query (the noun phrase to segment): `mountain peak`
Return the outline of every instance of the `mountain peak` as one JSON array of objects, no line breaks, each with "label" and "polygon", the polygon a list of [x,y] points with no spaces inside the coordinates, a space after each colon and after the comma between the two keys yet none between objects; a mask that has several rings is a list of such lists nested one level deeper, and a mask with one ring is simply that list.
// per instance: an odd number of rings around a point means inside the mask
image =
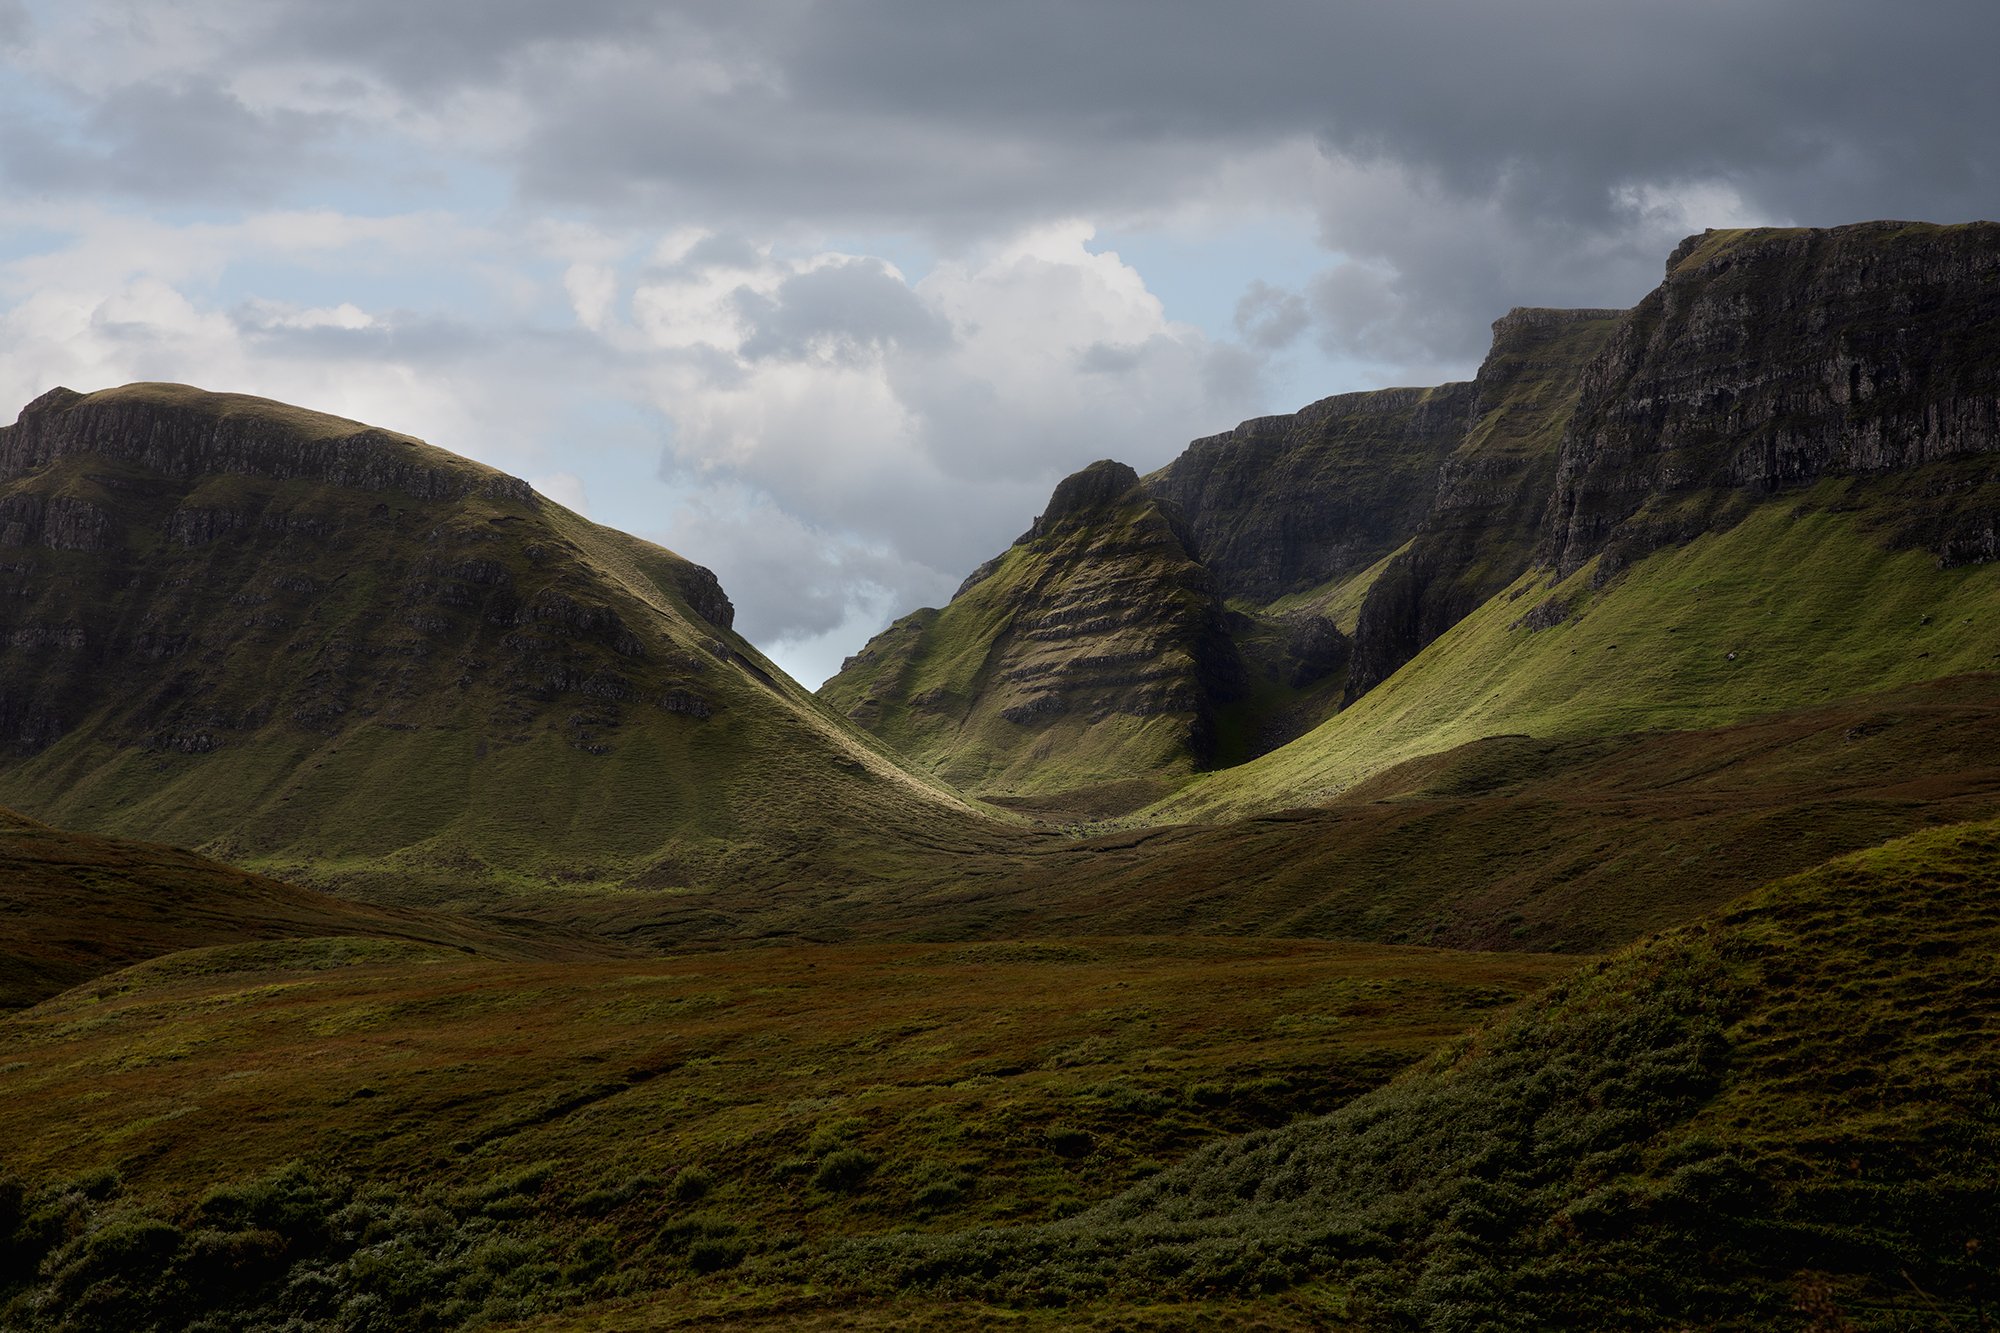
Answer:
[{"label": "mountain peak", "polygon": [[1130,465],[1104,458],[1065,478],[1054,490],[1044,513],[1036,519],[1027,536],[1031,539],[1045,535],[1065,521],[1099,514],[1116,506],[1139,487],[1139,476]]}]

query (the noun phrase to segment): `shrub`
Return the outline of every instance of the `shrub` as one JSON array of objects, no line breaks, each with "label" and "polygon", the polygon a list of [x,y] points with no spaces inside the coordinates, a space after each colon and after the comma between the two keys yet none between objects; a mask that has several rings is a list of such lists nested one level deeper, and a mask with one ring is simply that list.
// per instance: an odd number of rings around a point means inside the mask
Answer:
[{"label": "shrub", "polygon": [[875,1170],[878,1162],[872,1155],[860,1149],[846,1148],[831,1153],[821,1161],[812,1178],[813,1187],[832,1193],[851,1193],[858,1189]]}]

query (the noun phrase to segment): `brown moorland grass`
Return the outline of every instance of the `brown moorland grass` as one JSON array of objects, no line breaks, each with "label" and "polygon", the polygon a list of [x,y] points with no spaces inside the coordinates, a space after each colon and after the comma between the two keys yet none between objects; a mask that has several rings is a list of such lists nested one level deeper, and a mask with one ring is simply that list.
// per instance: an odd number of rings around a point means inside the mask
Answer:
[{"label": "brown moorland grass", "polygon": [[1572,969],[1575,958],[1290,941],[1131,939],[1068,942],[770,948],[642,962],[531,964],[470,960],[453,950],[409,943],[332,940],[245,945],[183,953],[105,977],[0,1022],[0,1059],[10,1091],[0,1110],[7,1166],[32,1184],[115,1168],[127,1191],[169,1207],[298,1158],[369,1181],[483,1193],[529,1178],[529,1206],[565,1234],[598,1236],[651,1284],[686,1276],[684,1256],[658,1238],[693,1213],[731,1237],[736,1252],[897,1227],[1050,1220],[1110,1195],[1214,1137],[1329,1108],[1375,1085],[1460,1030]]},{"label": "brown moorland grass", "polygon": [[1033,809],[1039,826],[973,855],[917,848],[870,885],[827,889],[805,874],[721,891],[577,893],[503,900],[506,911],[631,942],[669,947],[686,941],[1031,938],[1175,934],[1358,939],[1476,949],[1601,951],[1686,921],[1768,881],[1923,828],[2000,814],[2000,675],[1981,673],[1937,680],[1708,729],[1562,738],[1498,735],[1406,762],[1315,805],[1214,824],[1135,828],[1089,822],[1075,809]]},{"label": "brown moorland grass", "polygon": [[543,927],[527,934],[419,910],[365,906],[230,867],[180,848],[59,830],[0,808],[0,1010],[27,1006],[94,977],[145,959],[186,949],[264,939],[346,935],[413,941],[467,954],[504,958],[602,958],[624,952],[615,945]]}]

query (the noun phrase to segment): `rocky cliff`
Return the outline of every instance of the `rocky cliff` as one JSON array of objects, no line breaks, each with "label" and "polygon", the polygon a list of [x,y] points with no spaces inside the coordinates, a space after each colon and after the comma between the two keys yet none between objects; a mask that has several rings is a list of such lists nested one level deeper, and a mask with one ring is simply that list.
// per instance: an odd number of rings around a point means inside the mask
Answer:
[{"label": "rocky cliff", "polygon": [[1130,466],[1104,460],[1062,481],[1027,534],[968,581],[947,607],[907,616],[866,646],[823,688],[821,697],[950,780],[989,794],[1023,794],[1187,770],[1209,756],[1215,700],[1230,693],[1237,670],[1211,576],[1191,555],[1187,525],[1171,507],[1148,496]]},{"label": "rocky cliff", "polygon": [[0,432],[0,785],[6,802],[81,829],[162,838],[263,866],[349,866],[382,891],[478,892],[543,874],[610,884],[636,874],[669,883],[702,883],[765,853],[791,855],[799,828],[827,849],[822,812],[840,809],[889,831],[966,815],[956,796],[909,774],[823,712],[730,629],[733,608],[710,572],[666,550],[595,525],[537,495],[524,482],[405,436],[259,399],[166,385],[135,385],[90,395],[54,390]]},{"label": "rocky cliff", "polygon": [[1472,416],[1475,385],[1452,384],[1430,389],[1391,389],[1330,397],[1291,414],[1252,419],[1228,432],[1194,441],[1178,458],[1146,479],[1147,490],[1185,516],[1194,549],[1226,596],[1262,603],[1358,574],[1404,543],[1436,501],[1440,466],[1463,439]]},{"label": "rocky cliff", "polygon": [[[1733,521],[1765,497],[1830,475],[1879,476],[2000,449],[2000,224],[1956,226],[1877,222],[1827,229],[1716,231],[1688,238],[1669,259],[1665,280],[1630,315],[1583,378],[1552,488],[1541,558],[1565,574],[1602,555],[1607,572],[1657,549]],[[1949,518],[1933,513],[1928,535],[1951,558],[1990,556],[1993,504],[1953,502]]]},{"label": "rocky cliff", "polygon": [[[1547,585],[1591,564],[1596,587],[1648,553],[1730,527],[1769,501],[1837,477],[1866,490],[1812,501],[1854,514],[1884,551],[1921,546],[1947,567],[2000,558],[2000,224],[1873,223],[1832,229],[1703,233],[1675,250],[1664,283],[1632,311],[1517,309],[1494,323],[1492,348],[1472,383],[1331,397],[1290,416],[1262,418],[1196,442],[1142,484],[1174,522],[1196,571],[1175,567],[1178,586],[1204,586],[1230,608],[1221,618],[1233,669],[1181,676],[1179,689],[1211,688],[1189,711],[1212,718],[1215,744],[1185,762],[1239,763],[1286,743],[1378,687],[1447,631],[1539,567]],[[1504,619],[1527,634],[1562,623],[1580,602],[1574,590],[1527,603]],[[866,701],[830,686],[829,697],[869,726],[896,695],[894,683],[875,676]],[[1043,552],[1044,561],[1095,561],[1099,547],[1077,539]],[[1120,632],[1137,636],[1145,605],[1114,581],[1126,604]],[[953,761],[961,772],[978,771],[981,737],[963,737]],[[1095,577],[1079,565],[1061,573],[1044,563],[1044,582]]]},{"label": "rocky cliff", "polygon": [[1558,465],[1558,446],[1571,415],[1585,368],[1626,317],[1624,311],[1517,309],[1494,323],[1492,346],[1472,385],[1464,428],[1438,469],[1429,506],[1407,533],[1408,541],[1369,587],[1356,620],[1354,662],[1346,681],[1348,702],[1378,684],[1480,604],[1509,585],[1532,561]]}]

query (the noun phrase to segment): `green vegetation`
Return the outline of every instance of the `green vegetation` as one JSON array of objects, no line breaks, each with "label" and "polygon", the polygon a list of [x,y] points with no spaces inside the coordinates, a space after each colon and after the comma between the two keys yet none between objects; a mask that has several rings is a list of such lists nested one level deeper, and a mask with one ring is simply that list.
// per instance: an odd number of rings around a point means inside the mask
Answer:
[{"label": "green vegetation", "polygon": [[1467,1330],[1553,1327],[1858,1328],[1977,1327],[1992,1310],[1995,1236],[2000,1233],[2000,1111],[1988,1049],[1992,954],[2000,944],[2000,824],[1922,834],[1773,885],[1715,917],[1583,970],[1522,1011],[1466,1037],[1400,1080],[1329,1115],[1211,1147],[1106,1205],[1046,1227],[851,1242],[834,1247],[820,1272],[864,1290],[918,1289],[1009,1304],[1046,1305],[1105,1298],[1317,1290],[1361,1324]]},{"label": "green vegetation", "polygon": [[[1397,764],[1491,736],[1584,737],[1719,726],[1802,705],[1829,702],[2000,665],[2000,571],[1990,565],[1944,569],[1921,549],[1887,550],[1869,528],[1870,484],[1845,478],[1826,482],[1793,500],[1763,504],[1730,528],[1654,554],[1597,587],[1595,564],[1552,586],[1545,573],[1530,573],[1447,632],[1389,681],[1293,744],[1232,770],[1204,777],[1148,812],[1159,820],[1209,819],[1325,799]],[[1532,629],[1526,615],[1545,603],[1567,612],[1551,628]]]},{"label": "green vegetation", "polygon": [[[169,386],[134,386],[59,404],[48,430],[67,430],[31,468],[0,483],[0,502],[43,517],[4,568],[8,631],[1,654],[17,756],[0,771],[0,799],[68,827],[176,842],[260,870],[385,901],[489,906],[503,895],[638,885],[677,888],[878,874],[902,846],[973,847],[997,828],[937,781],[913,773],[800,689],[726,626],[730,608],[710,574],[667,551],[586,522],[499,473],[410,440],[272,403]],[[160,413],[150,434],[132,426],[133,412]]]},{"label": "green vegetation", "polygon": [[1149,479],[1106,461],[1066,479],[1032,529],[942,608],[899,620],[815,699],[744,642],[709,571],[554,506],[511,477],[360,423],[176,385],[46,395],[0,436],[0,797],[90,834],[0,815],[0,1327],[34,1330],[841,1328],[1986,1328],[2000,1310],[2000,1080],[1990,1053],[2000,922],[2000,474],[1992,455],[1994,228],[1875,226],[1692,237],[1635,312],[1512,312],[1474,384],[1337,397],[1203,441]]},{"label": "green vegetation", "polygon": [[1120,780],[1163,781],[1187,773],[1207,755],[1211,678],[1227,672],[1227,650],[1208,578],[1189,555],[1177,527],[1143,491],[1131,469],[1100,463],[1064,482],[1043,521],[941,610],[919,610],[882,633],[821,689],[821,697],[928,770],[971,792],[991,796],[1043,795]]},{"label": "green vegetation", "polygon": [[[1105,1198],[1219,1135],[1276,1124],[1363,1092],[1468,1024],[1559,976],[1573,960],[1349,945],[1166,939],[771,949],[620,963],[504,964],[427,946],[354,941],[270,942],[180,953],[82,986],[0,1022],[8,1085],[0,1131],[36,1241],[18,1249],[12,1326],[39,1327],[86,1289],[103,1328],[152,1307],[163,1325],[210,1306],[221,1327],[265,1327],[282,1311],[322,1326],[443,1326],[729,1276],[749,1262],[916,1222],[930,1230],[1060,1218]],[[261,1205],[216,1202],[278,1193],[317,1230],[304,1235]],[[108,1167],[120,1173],[115,1191],[86,1183]]]}]

